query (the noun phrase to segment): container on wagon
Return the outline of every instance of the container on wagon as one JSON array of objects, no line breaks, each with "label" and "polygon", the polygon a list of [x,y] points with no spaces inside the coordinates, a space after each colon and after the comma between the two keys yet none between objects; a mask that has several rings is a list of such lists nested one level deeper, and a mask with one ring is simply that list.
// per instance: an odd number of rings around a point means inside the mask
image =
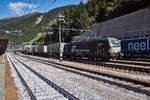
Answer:
[{"label": "container on wagon", "polygon": [[150,37],[148,38],[142,38],[130,39],[126,39],[121,41],[121,52],[125,54],[150,54]]}]

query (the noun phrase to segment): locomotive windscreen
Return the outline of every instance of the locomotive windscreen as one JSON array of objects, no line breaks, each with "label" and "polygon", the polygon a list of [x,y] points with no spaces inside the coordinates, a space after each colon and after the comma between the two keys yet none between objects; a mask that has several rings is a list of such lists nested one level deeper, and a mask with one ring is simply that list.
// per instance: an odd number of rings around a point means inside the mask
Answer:
[{"label": "locomotive windscreen", "polygon": [[109,38],[110,47],[120,47],[120,40],[119,40],[115,38]]}]

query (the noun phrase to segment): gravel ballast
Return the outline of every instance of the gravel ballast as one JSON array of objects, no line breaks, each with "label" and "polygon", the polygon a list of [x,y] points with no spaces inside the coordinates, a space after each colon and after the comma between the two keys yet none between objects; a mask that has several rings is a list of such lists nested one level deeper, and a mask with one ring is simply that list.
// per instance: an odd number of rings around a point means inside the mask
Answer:
[{"label": "gravel ballast", "polygon": [[[28,69],[23,66],[23,65],[19,63],[15,60],[14,59],[12,60],[15,65],[15,66],[22,76],[30,89],[37,99],[38,100],[69,100],[66,98],[57,91],[42,80],[33,73]],[[18,92],[17,90],[19,100],[30,100],[30,98],[26,90],[22,84],[22,83],[18,77],[18,76],[15,70],[11,64],[10,62],[10,64],[12,68],[13,76],[15,80],[16,87],[18,88]]]},{"label": "gravel ballast", "polygon": [[118,87],[110,84],[105,83],[101,81],[98,81],[94,80],[78,75],[62,70],[61,70],[57,68],[52,67],[48,65],[43,64],[33,61],[27,59],[22,57],[16,57],[18,58],[26,64],[38,72],[46,77],[50,80],[57,84],[66,90],[80,99],[85,100],[150,100],[150,97],[147,96],[142,94],[136,93],[132,91],[127,90],[123,88]]}]

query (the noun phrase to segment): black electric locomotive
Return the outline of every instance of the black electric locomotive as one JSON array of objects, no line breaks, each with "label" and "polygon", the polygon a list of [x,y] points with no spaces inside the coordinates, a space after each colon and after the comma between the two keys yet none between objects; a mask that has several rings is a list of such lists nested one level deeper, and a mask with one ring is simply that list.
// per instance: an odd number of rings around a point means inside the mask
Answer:
[{"label": "black electric locomotive", "polygon": [[119,57],[120,51],[120,40],[119,40],[115,38],[88,38],[90,39],[86,39],[79,41],[73,41],[65,45],[64,48],[63,56],[65,57],[76,58],[85,59],[83,58],[93,59],[104,60],[108,60],[114,58],[115,58],[115,59]]}]

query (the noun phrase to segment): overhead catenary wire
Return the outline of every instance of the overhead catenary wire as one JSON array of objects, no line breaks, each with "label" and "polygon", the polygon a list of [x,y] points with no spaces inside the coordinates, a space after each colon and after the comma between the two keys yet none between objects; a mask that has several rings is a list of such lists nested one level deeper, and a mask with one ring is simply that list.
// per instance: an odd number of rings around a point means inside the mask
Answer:
[{"label": "overhead catenary wire", "polygon": [[34,8],[34,4],[36,4],[38,0],[34,0],[31,4],[31,9],[29,11],[29,15],[31,13]]},{"label": "overhead catenary wire", "polygon": [[[34,7],[34,3],[35,4],[39,1],[37,0],[27,0],[26,3],[26,4],[23,9],[24,9],[23,14],[24,16],[26,14],[29,8],[30,8],[28,15],[29,14],[32,12],[32,11]],[[49,1],[47,0],[43,0],[38,7],[35,7],[39,9],[46,1]],[[49,7],[57,1],[55,0],[50,0],[52,1],[48,7]],[[20,25],[20,29],[23,29],[21,27]],[[23,17],[24,19],[26,18],[24,17]],[[47,7],[46,8],[47,10]]]},{"label": "overhead catenary wire", "polygon": [[38,7],[39,10],[40,6],[41,8],[43,4],[44,5],[46,1],[49,1],[47,0],[43,0]]},{"label": "overhead catenary wire", "polygon": [[44,7],[46,8],[42,10],[44,11],[53,5],[57,0],[53,0],[47,7]]},{"label": "overhead catenary wire", "polygon": [[[49,1],[49,0],[43,0],[36,8],[38,9],[42,8],[42,7],[45,3]],[[30,2],[32,5],[30,6],[32,6],[29,12],[29,15],[31,13],[34,7],[34,3],[35,5],[38,0],[34,0],[32,3]],[[52,1],[48,6],[41,10],[46,11],[44,10],[48,9],[48,7],[49,7],[55,3],[57,1],[55,0],[50,0],[51,1]]]},{"label": "overhead catenary wire", "polygon": [[27,6],[24,7],[26,7],[24,13],[23,13],[25,16],[27,9],[28,11],[28,8],[31,2],[31,0],[30,0],[27,2]]}]

